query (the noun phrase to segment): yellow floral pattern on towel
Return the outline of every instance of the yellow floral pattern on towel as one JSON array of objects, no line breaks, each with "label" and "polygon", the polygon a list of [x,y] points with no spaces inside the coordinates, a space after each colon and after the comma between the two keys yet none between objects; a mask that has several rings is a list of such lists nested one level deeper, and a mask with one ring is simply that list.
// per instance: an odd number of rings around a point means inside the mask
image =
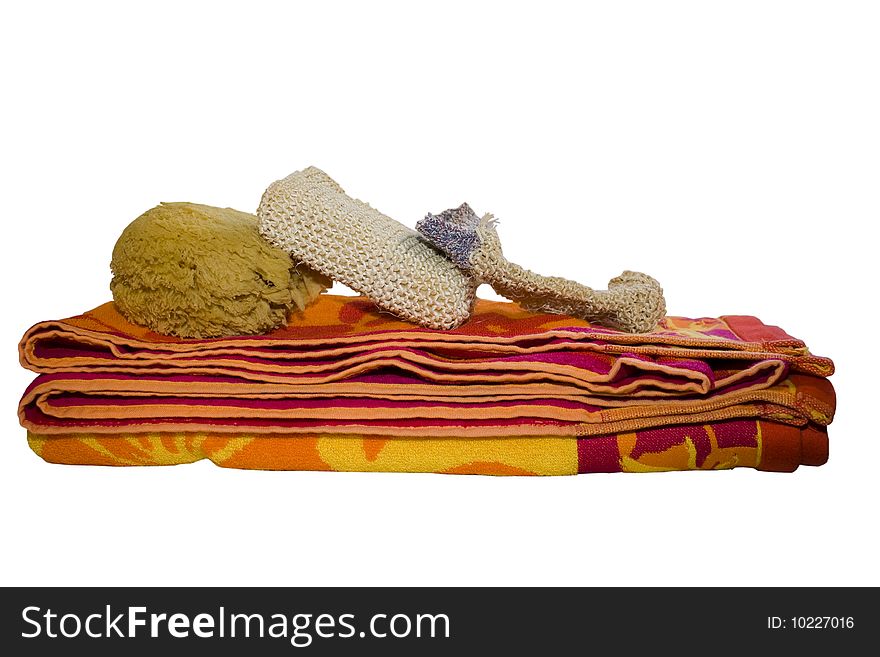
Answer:
[{"label": "yellow floral pattern on towel", "polygon": [[553,437],[467,438],[391,438],[350,435],[316,435],[306,436],[175,433],[99,435],[41,435],[28,432],[30,449],[51,463],[120,466],[175,465],[207,459],[222,467],[249,469],[378,472],[420,472],[501,475],[561,475],[594,472],[640,472],[725,469],[740,466],[779,471],[791,471],[801,464],[820,465],[827,457],[827,433],[817,428],[805,429],[761,421],[743,420],[721,424],[694,425],[586,438]]}]

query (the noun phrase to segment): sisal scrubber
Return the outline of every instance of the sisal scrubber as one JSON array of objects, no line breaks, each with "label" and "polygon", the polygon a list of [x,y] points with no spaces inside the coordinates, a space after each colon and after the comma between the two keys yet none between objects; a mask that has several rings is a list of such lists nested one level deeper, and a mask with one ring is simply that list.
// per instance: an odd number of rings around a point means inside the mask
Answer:
[{"label": "sisal scrubber", "polygon": [[650,332],[665,315],[665,303],[662,289],[656,280],[645,274],[627,271],[610,281],[607,290],[595,290],[566,278],[542,276],[508,261],[504,257],[492,214],[479,218],[466,203],[457,208],[445,211],[438,215],[429,214],[417,224],[417,230],[438,248],[442,250],[460,267],[481,282],[489,283],[498,293],[519,303],[528,310],[569,315],[631,333]]},{"label": "sisal scrubber", "polygon": [[267,241],[319,272],[369,297],[379,306],[404,319],[435,329],[454,329],[469,318],[474,301],[477,282],[442,253],[431,246],[416,232],[359,200],[349,197],[338,184],[320,169],[310,167],[273,183],[265,192],[257,211],[260,232]]},{"label": "sisal scrubber", "polygon": [[436,330],[456,328],[470,317],[479,283],[490,283],[497,292],[533,311],[571,315],[628,332],[649,332],[665,314],[663,292],[656,280],[644,274],[627,271],[609,283],[609,290],[596,290],[563,278],[541,276],[505,260],[491,214],[479,219],[467,205],[435,215],[429,214],[417,224],[417,233],[361,201],[349,197],[335,181],[319,169],[311,167],[271,184],[264,194],[257,212],[260,232],[267,241],[291,254],[293,258],[371,298],[377,305],[402,318]]}]

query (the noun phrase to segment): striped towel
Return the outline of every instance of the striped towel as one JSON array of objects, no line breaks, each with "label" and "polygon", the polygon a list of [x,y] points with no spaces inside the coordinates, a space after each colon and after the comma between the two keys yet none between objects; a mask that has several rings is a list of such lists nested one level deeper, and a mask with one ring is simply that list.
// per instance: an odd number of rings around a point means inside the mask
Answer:
[{"label": "striped towel", "polygon": [[[173,463],[205,458],[230,466],[219,454],[247,454],[259,446],[285,444],[303,458],[235,461],[237,467],[307,469],[307,463],[327,465],[319,469],[370,469],[344,458],[336,468],[315,454],[340,453],[356,443],[406,451],[378,468],[423,471],[468,471],[462,459],[482,446],[493,451],[466,462],[492,463],[541,475],[541,467],[508,464],[507,452],[545,454],[551,444],[566,445],[564,463],[553,456],[551,473],[651,469],[682,469],[738,465],[789,470],[801,463],[819,464],[827,453],[826,427],[834,417],[833,362],[811,354],[803,342],[748,315],[693,319],[667,317],[653,333],[635,335],[618,332],[565,316],[529,313],[513,303],[478,301],[471,321],[452,331],[427,330],[386,315],[364,298],[325,295],[285,327],[263,336],[188,340],[159,335],[126,321],[110,302],[75,318],[39,323],[26,332],[19,349],[22,365],[40,374],[22,396],[18,415],[39,455],[62,462]],[[788,456],[779,461],[766,446],[783,433]],[[141,455],[114,461],[109,455],[119,451]],[[645,455],[681,453],[670,461]],[[205,450],[219,441],[227,447]],[[72,449],[75,442],[90,448]]]}]

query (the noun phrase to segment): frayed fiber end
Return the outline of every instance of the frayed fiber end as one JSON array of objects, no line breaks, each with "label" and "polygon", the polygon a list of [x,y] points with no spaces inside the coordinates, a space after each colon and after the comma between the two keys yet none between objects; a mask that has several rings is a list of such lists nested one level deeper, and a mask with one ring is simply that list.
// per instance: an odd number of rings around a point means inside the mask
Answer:
[{"label": "frayed fiber end", "polygon": [[[458,266],[464,269],[470,269],[473,255],[482,242],[477,232],[483,223],[466,202],[457,208],[447,210],[437,215],[428,213],[425,218],[417,222],[416,229],[429,243],[443,252]],[[493,224],[492,215],[488,215],[484,219]]]}]

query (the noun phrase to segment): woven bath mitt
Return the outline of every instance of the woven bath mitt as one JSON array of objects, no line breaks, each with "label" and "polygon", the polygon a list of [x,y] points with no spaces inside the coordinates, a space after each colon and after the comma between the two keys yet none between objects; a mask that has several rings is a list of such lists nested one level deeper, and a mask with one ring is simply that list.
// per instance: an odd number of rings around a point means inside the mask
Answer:
[{"label": "woven bath mitt", "polygon": [[452,329],[467,320],[474,304],[477,281],[411,229],[383,214],[366,203],[349,197],[337,183],[321,170],[310,167],[273,183],[265,192],[257,211],[260,232],[265,239],[316,270],[372,299],[378,306],[404,319],[435,329]]},{"label": "woven bath mitt", "polygon": [[111,264],[113,276],[110,287],[117,307],[130,321],[147,327],[159,333],[187,338],[202,338],[265,333],[286,323],[289,312],[303,309],[332,283],[323,276],[292,260],[286,252],[272,246],[259,236],[256,216],[234,210],[189,203],[163,203],[141,215],[125,229],[114,247]]},{"label": "woven bath mitt", "polygon": [[466,203],[455,209],[446,210],[438,215],[429,214],[416,225],[417,230],[436,247],[444,252],[460,267],[478,281],[488,283],[500,294],[519,303],[528,310],[569,315],[627,332],[640,333],[652,331],[664,316],[666,308],[662,289],[656,280],[645,274],[627,271],[610,281],[607,290],[595,290],[566,278],[542,276],[504,259],[494,219],[489,213],[480,219]]}]

